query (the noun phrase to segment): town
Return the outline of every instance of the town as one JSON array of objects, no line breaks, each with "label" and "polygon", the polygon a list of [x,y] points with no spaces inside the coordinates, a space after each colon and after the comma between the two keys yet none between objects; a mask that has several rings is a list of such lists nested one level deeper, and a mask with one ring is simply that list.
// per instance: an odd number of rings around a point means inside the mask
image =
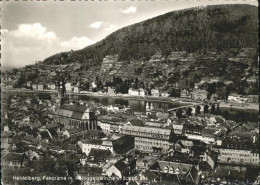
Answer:
[{"label": "town", "polygon": [[[40,180],[48,184],[80,184],[184,184],[205,184],[220,183],[224,184],[237,182],[250,183],[259,183],[259,152],[258,145],[259,131],[257,122],[250,122],[244,121],[238,122],[226,119],[219,114],[219,102],[207,100],[207,94],[204,90],[196,89],[191,93],[183,90],[180,95],[186,100],[191,100],[190,104],[166,110],[154,107],[154,101],[146,101],[145,112],[136,112],[130,106],[114,105],[104,105],[92,101],[80,99],[80,92],[77,87],[71,87],[70,83],[62,84],[56,89],[54,84],[49,87],[52,91],[46,90],[42,84],[35,85],[28,82],[28,86],[32,85],[33,90],[15,89],[6,86],[2,87],[2,141],[1,150],[3,158],[2,166],[5,170],[3,180],[8,184],[28,184],[28,180],[19,181],[12,176],[56,176],[61,177],[59,181],[49,181],[45,179]],[[127,91],[129,96],[156,97],[169,98],[169,94],[152,89],[151,95],[147,95],[145,90],[131,88]],[[253,99],[232,95],[228,97],[228,102],[239,103],[252,102]],[[108,86],[106,94],[115,95],[115,89]],[[74,180],[67,181],[65,177],[69,177]]]},{"label": "town", "polygon": [[1,69],[1,183],[7,185],[211,185],[238,184],[255,185],[260,184],[259,161],[259,73],[258,12],[257,3],[253,1],[241,2],[217,2],[197,1],[191,2],[159,1],[133,2],[71,2],[45,2],[7,2],[3,9],[4,22],[1,31],[3,38],[3,65]]}]

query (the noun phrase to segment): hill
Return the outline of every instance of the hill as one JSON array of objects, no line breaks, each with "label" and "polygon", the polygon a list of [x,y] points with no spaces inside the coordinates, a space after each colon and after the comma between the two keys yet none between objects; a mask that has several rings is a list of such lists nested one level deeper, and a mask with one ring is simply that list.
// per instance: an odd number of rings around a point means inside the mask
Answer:
[{"label": "hill", "polygon": [[[257,15],[257,7],[249,5],[218,5],[214,6],[200,7],[171,12],[121,29],[111,34],[101,41],[97,43],[76,52],[78,55],[77,61],[82,62],[93,61],[99,64],[106,55],[119,55],[119,60],[129,60],[133,59],[140,60],[148,60],[154,54],[159,51],[166,55],[173,51],[181,51],[194,52],[203,49],[214,49],[220,51],[230,48],[234,48],[257,47],[258,34],[257,27],[258,22]],[[46,63],[58,62],[60,53],[45,60]],[[67,53],[63,53],[64,62],[71,59],[66,57]]]},{"label": "hill", "polygon": [[[156,87],[164,91],[173,91],[172,89],[191,89],[198,85],[202,88],[209,90],[211,94],[232,84],[229,90],[241,94],[256,94],[258,86],[258,63],[257,59],[258,43],[258,20],[257,7],[249,5],[214,5],[212,6],[191,8],[172,12],[135,24],[123,28],[111,34],[96,44],[87,47],[81,50],[68,52],[59,53],[48,58],[34,66],[27,66],[24,71],[28,70],[30,74],[22,72],[23,80],[18,83],[20,87],[27,80],[33,79],[32,83],[56,83],[57,79],[57,71],[63,70],[63,74],[67,73],[67,79],[74,85],[79,83],[82,90],[89,89],[91,81],[95,81],[98,85],[97,90],[101,90],[105,86],[114,86],[118,92],[126,93],[129,87],[150,89]],[[202,85],[201,82],[210,82],[210,79],[219,83],[212,88],[208,85]],[[174,91],[172,94],[176,95]]]}]

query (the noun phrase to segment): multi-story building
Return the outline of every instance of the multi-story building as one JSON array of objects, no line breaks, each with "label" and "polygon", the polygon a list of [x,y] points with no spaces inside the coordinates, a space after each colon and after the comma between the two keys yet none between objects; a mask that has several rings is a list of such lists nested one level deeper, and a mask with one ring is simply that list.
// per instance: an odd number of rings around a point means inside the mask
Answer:
[{"label": "multi-story building", "polygon": [[191,96],[190,91],[189,91],[185,89],[183,89],[180,94],[180,97],[183,98],[190,98]]},{"label": "multi-story building", "polygon": [[160,93],[158,89],[152,89],[151,91],[151,95],[155,97],[159,97],[160,95]]},{"label": "multi-story building", "polygon": [[217,145],[213,148],[219,153],[218,162],[221,163],[233,164],[252,165],[259,165],[259,151],[258,144],[251,141],[247,139],[240,138],[236,138],[232,137],[234,138],[226,138],[221,142],[217,142]]},{"label": "multi-story building", "polygon": [[84,153],[88,156],[91,150],[91,149],[95,149],[108,150],[113,154],[122,154],[134,148],[134,138],[131,136],[120,136],[113,138],[104,140],[94,139],[90,139],[79,141],[78,140],[78,144],[82,151]]},{"label": "multi-story building", "polygon": [[192,139],[199,140],[204,142],[208,144],[213,143],[215,143],[217,139],[217,135],[216,134],[218,130],[216,129],[207,127],[205,128],[202,126],[198,125],[194,126],[195,125],[189,125],[185,124],[184,127],[184,135],[188,137],[186,138]]},{"label": "multi-story building", "polygon": [[122,128],[121,132],[122,134],[135,136],[135,149],[138,150],[147,152],[151,152],[166,153],[172,145],[171,141],[172,142],[174,138],[174,134],[173,134],[172,130],[167,129],[139,126],[124,125]]},{"label": "multi-story building", "polygon": [[73,90],[75,94],[76,93],[79,93],[79,87],[75,86]]},{"label": "multi-story building", "polygon": [[201,100],[207,100],[207,98],[208,92],[205,90],[196,89],[192,91],[191,96],[192,99]]},{"label": "multi-story building", "polygon": [[104,141],[97,139],[86,139],[88,140],[78,141],[78,144],[84,154],[89,155],[90,152],[92,148],[97,149],[109,150],[112,153],[114,153],[112,142],[113,141]]},{"label": "multi-story building", "polygon": [[111,95],[116,94],[115,88],[111,87],[108,87],[107,92],[107,93]]},{"label": "multi-story building", "polygon": [[169,97],[170,96],[168,92],[162,92],[161,95],[163,97]]},{"label": "multi-story building", "polygon": [[128,91],[129,96],[130,95],[137,96],[139,95],[139,91],[136,89],[130,88]]},{"label": "multi-story building", "polygon": [[97,123],[100,128],[105,132],[114,132],[119,133],[123,125],[126,124],[126,121],[122,119],[114,118],[107,116],[99,116],[98,119],[98,123]]},{"label": "multi-story building", "polygon": [[37,87],[38,90],[43,90],[44,89],[43,84],[38,84]]},{"label": "multi-story building", "polygon": [[71,83],[66,83],[65,85],[66,91],[71,91],[72,89]]},{"label": "multi-story building", "polygon": [[69,105],[65,104],[58,108],[58,110],[53,114],[54,118],[54,121],[61,124],[74,126],[80,128],[84,130],[96,130],[97,128],[97,119],[94,112],[89,108],[86,106]]}]

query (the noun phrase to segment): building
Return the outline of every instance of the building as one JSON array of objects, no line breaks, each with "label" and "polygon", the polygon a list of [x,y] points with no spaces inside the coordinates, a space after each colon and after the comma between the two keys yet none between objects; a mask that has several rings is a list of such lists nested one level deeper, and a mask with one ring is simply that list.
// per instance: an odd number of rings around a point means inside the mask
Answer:
[{"label": "building", "polygon": [[37,85],[35,84],[33,84],[32,87],[33,90],[37,90]]},{"label": "building", "polygon": [[139,126],[135,126],[127,125],[127,124],[122,127],[122,131],[121,132],[122,134],[135,136],[135,149],[138,150],[147,152],[166,153],[168,150],[172,145],[171,141],[175,138],[174,137],[172,130],[167,129]]},{"label": "building", "polygon": [[129,176],[131,172],[136,168],[134,168],[135,166],[135,160],[130,158],[123,158],[118,161],[113,165],[106,170],[106,175],[109,176],[115,175],[120,178],[127,177]]},{"label": "building", "polygon": [[76,93],[79,93],[79,88],[75,86],[73,90],[75,94]]},{"label": "building", "polygon": [[113,141],[104,141],[97,139],[86,139],[88,140],[78,141],[78,144],[84,154],[89,155],[90,152],[92,148],[95,149],[109,150],[112,153],[114,153],[112,142]]},{"label": "building", "polygon": [[207,100],[207,98],[208,92],[205,90],[196,89],[194,90],[193,90],[191,94],[191,98],[197,100]]},{"label": "building", "polygon": [[59,107],[57,111],[55,111],[53,115],[54,117],[54,121],[57,123],[65,125],[69,125],[74,126],[80,128],[84,130],[96,130],[97,128],[97,119],[94,112],[89,108],[85,106],[71,105],[70,105],[65,104],[60,107]]},{"label": "building", "polygon": [[184,127],[184,135],[187,136],[188,139],[193,139],[202,141],[208,144],[216,142],[217,138],[218,129],[216,128],[212,128],[208,127],[204,128],[204,127],[199,125],[193,126],[195,125],[189,125],[185,124]]},{"label": "building", "polygon": [[51,90],[55,90],[56,88],[55,84],[51,84],[50,87]]},{"label": "building", "polygon": [[111,87],[108,87],[107,92],[108,94],[112,95],[116,94],[116,92],[115,88]]},{"label": "building", "polygon": [[71,83],[66,83],[65,86],[67,92],[72,91],[72,88]]},{"label": "building", "polygon": [[158,89],[152,89],[151,92],[151,96],[158,97],[160,96],[160,93]]},{"label": "building", "polygon": [[80,128],[74,127],[75,128],[67,129],[63,132],[63,136],[66,136],[68,138],[72,136],[76,136],[83,135],[84,132],[85,131]]},{"label": "building", "polygon": [[44,89],[43,84],[38,84],[37,87],[38,90],[43,90]]},{"label": "building", "polygon": [[174,133],[178,135],[182,135],[184,130],[182,129],[184,128],[183,124],[175,122],[172,124],[172,125]]},{"label": "building", "polygon": [[163,97],[169,97],[170,96],[168,92],[162,92],[161,95]]},{"label": "building", "polygon": [[19,168],[23,166],[25,161],[25,155],[22,153],[18,153],[10,152],[12,153],[8,153],[5,157],[4,155],[2,161],[1,167],[2,165],[2,168]]},{"label": "building", "polygon": [[141,88],[139,90],[139,95],[141,96],[145,96],[145,90]]},{"label": "building", "polygon": [[167,123],[166,121],[156,121],[148,120],[150,121],[146,121],[145,125],[152,127],[155,127],[162,128],[166,127]]},{"label": "building", "polygon": [[240,96],[241,95],[236,94],[232,94],[228,96],[228,101],[240,103],[243,103],[248,102],[248,98]]},{"label": "building", "polygon": [[109,139],[102,140],[96,139],[90,139],[79,141],[78,144],[80,147],[83,153],[84,153],[87,155],[89,155],[91,149],[109,150],[112,154],[122,154],[134,148],[134,137],[130,136],[120,136]]},{"label": "building", "polygon": [[199,182],[199,170],[191,164],[187,164],[183,163],[166,161],[156,161],[153,165],[149,167],[149,170],[155,174],[157,176],[161,175],[161,181],[169,181],[173,184],[198,184]]},{"label": "building", "polygon": [[115,118],[108,116],[99,116],[98,119],[98,123],[97,123],[100,128],[105,132],[115,133],[119,133],[122,127],[126,122],[124,119]]},{"label": "building", "polygon": [[219,153],[218,160],[219,163],[236,164],[247,165],[255,165],[259,166],[259,147],[257,143],[252,143],[254,142],[249,139],[243,138],[230,137],[226,137],[222,142],[217,142],[217,145],[215,145],[214,149]]},{"label": "building", "polygon": [[31,87],[31,81],[28,81],[27,83],[27,87]]},{"label": "building", "polygon": [[180,94],[180,97],[183,98],[190,98],[191,96],[190,92],[188,90],[184,89],[183,89]]},{"label": "building", "polygon": [[128,94],[134,96],[138,96],[139,95],[139,91],[136,89],[131,88],[128,90]]}]

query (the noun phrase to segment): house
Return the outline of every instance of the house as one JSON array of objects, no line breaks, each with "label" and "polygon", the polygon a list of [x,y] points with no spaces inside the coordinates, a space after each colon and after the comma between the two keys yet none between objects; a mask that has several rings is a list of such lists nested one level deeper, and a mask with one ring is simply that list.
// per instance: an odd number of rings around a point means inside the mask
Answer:
[{"label": "house", "polygon": [[242,97],[241,95],[235,94],[230,94],[228,97],[228,101],[232,102],[243,103],[248,102],[248,98],[246,97]]},{"label": "house", "polygon": [[44,89],[43,84],[38,84],[37,86],[37,90],[43,90]]},{"label": "house", "polygon": [[142,170],[140,174],[138,175],[140,180],[142,183],[151,184],[152,182],[155,183],[159,180],[159,177],[152,172],[151,170],[147,169],[146,170]]},{"label": "house", "polygon": [[75,92],[73,93],[79,93],[79,88],[75,86],[73,91]]},{"label": "house", "polygon": [[161,181],[170,181],[171,183],[184,184],[198,184],[199,182],[199,178],[198,169],[191,164],[187,164],[183,163],[166,161],[156,161],[150,168],[149,166],[149,170],[158,176],[161,175]]},{"label": "house", "polygon": [[167,92],[162,92],[161,95],[163,97],[169,97],[171,95]]},{"label": "house", "polygon": [[145,96],[145,90],[141,88],[139,90],[139,95],[141,96]]},{"label": "house", "polygon": [[180,94],[180,97],[183,98],[191,98],[191,94],[190,91],[189,91],[185,89],[183,89]]},{"label": "house", "polygon": [[136,163],[135,159],[129,158],[128,157],[126,158],[121,159],[118,161],[113,165],[109,168],[107,169],[106,174],[106,175],[110,176],[115,175],[120,178],[127,177],[129,176],[131,172],[135,169],[135,163]]},{"label": "house", "polygon": [[103,141],[98,139],[85,139],[87,140],[78,141],[78,144],[82,151],[84,153],[88,156],[92,148],[97,149],[108,150],[112,153],[114,152],[113,149],[113,147],[112,142],[105,142],[103,146]]},{"label": "house", "polygon": [[92,148],[90,151],[88,158],[88,162],[97,163],[104,162],[110,158],[111,158],[112,154],[110,151],[111,150],[98,149]]},{"label": "house", "polygon": [[208,92],[206,90],[194,89],[191,94],[191,98],[197,100],[207,100],[207,98]]},{"label": "house", "polygon": [[56,88],[55,84],[51,84],[50,87],[51,90],[55,90]]},{"label": "house", "polygon": [[139,95],[139,91],[135,89],[131,88],[128,90],[128,94],[134,96],[138,96]]},{"label": "house", "polygon": [[172,126],[174,133],[178,135],[182,135],[184,130],[184,125],[182,123],[175,121],[172,123]]},{"label": "house", "polygon": [[33,84],[32,87],[33,90],[37,90],[37,85],[35,84]]},{"label": "house", "polygon": [[231,164],[250,165],[259,165],[259,147],[256,141],[255,142],[248,138],[247,138],[226,137],[223,141],[217,142],[217,143],[214,147],[215,151],[219,153],[218,162],[221,163]]},{"label": "house", "polygon": [[115,88],[111,87],[108,87],[107,92],[108,94],[112,95],[116,94],[116,92]]},{"label": "house", "polygon": [[[82,183],[83,184],[99,184],[100,180],[97,178],[92,178],[95,177],[102,177],[102,168],[98,167],[83,166],[85,167],[81,167],[77,173],[76,171],[76,179],[79,179]],[[85,180],[87,179],[91,179],[89,183],[85,183],[87,182],[89,182]]]},{"label": "house", "polygon": [[151,96],[158,97],[160,96],[160,93],[158,89],[152,89],[151,92]]},{"label": "house", "polygon": [[72,92],[72,88],[71,83],[66,83],[65,86],[66,91],[70,92],[71,90]]},{"label": "house", "polygon": [[31,81],[28,81],[27,83],[27,87],[31,87]]},{"label": "house", "polygon": [[119,136],[117,137],[116,137],[108,139],[107,138],[103,140],[97,139],[87,139],[79,141],[78,140],[78,144],[83,152],[88,156],[92,148],[97,149],[108,150],[113,154],[121,154],[125,153],[134,148],[134,137],[130,136]]},{"label": "house", "polygon": [[79,128],[73,127],[75,128],[67,129],[63,132],[63,136],[67,136],[65,137],[69,138],[73,136],[75,136],[82,135],[84,130],[83,130],[80,128]]},{"label": "house", "polygon": [[19,168],[23,166],[25,161],[25,155],[22,153],[17,153],[12,152],[8,153],[5,157],[4,155],[3,158],[1,166],[4,168]]}]

